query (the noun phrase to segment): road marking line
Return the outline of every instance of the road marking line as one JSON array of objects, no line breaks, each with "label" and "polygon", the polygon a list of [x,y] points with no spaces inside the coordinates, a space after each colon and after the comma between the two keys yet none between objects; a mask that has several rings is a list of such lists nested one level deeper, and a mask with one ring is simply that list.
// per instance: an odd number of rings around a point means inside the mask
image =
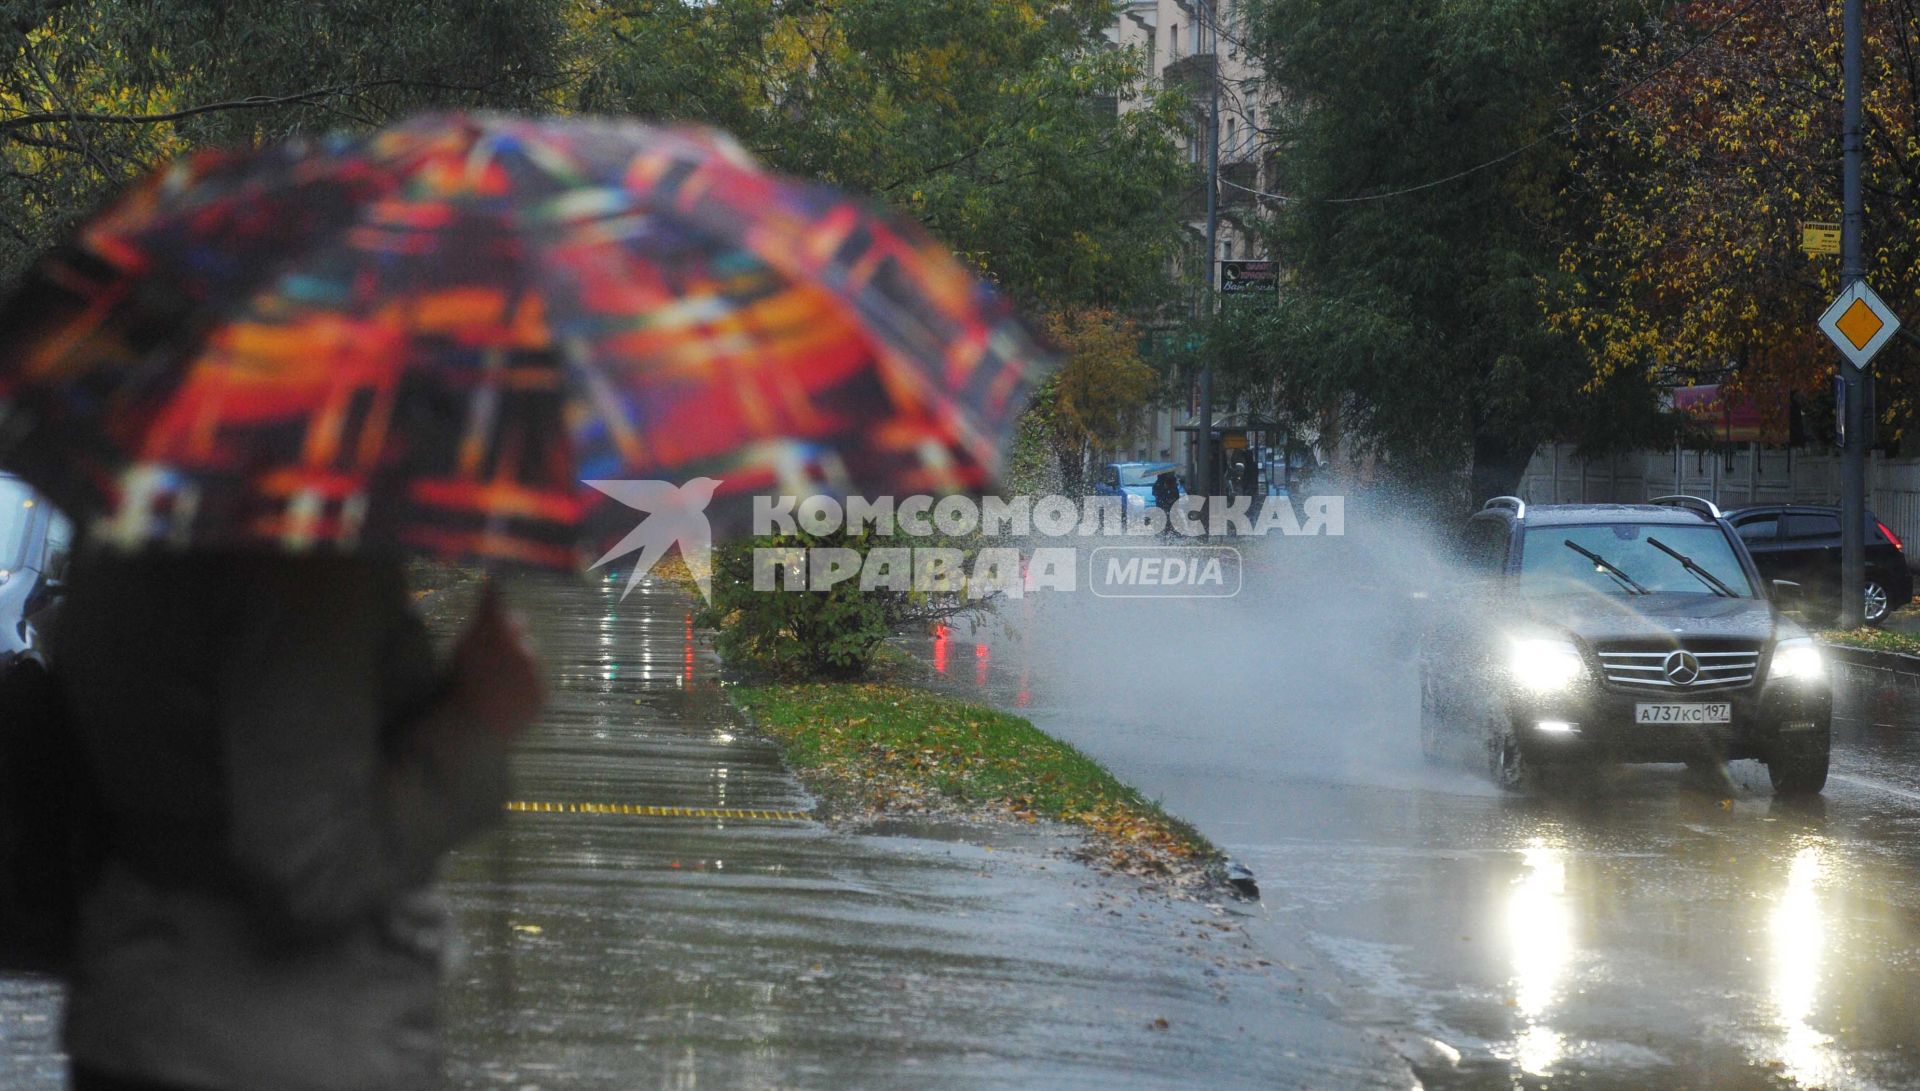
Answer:
[{"label": "road marking line", "polygon": [[540,813],[613,814],[652,817],[776,821],[813,821],[811,813],[798,811],[728,808],[709,808],[581,802],[511,801],[504,806],[508,812]]}]

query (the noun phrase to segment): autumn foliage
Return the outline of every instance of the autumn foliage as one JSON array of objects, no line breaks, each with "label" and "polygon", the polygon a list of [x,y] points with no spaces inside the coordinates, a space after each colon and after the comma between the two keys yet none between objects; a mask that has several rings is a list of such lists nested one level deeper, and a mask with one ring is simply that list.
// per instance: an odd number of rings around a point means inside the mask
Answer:
[{"label": "autumn foliage", "polygon": [[1063,366],[1038,389],[1016,435],[1010,459],[1010,476],[1016,491],[1059,491],[1076,489],[1094,451],[1123,447],[1131,441],[1158,387],[1158,377],[1141,356],[1141,332],[1136,322],[1103,307],[1074,307],[1054,311],[1043,320],[1042,332],[1064,357]]},{"label": "autumn foliage", "polygon": [[[1641,368],[1669,381],[1729,379],[1749,389],[1817,391],[1838,359],[1814,324],[1839,287],[1839,259],[1802,252],[1802,227],[1841,219],[1841,0],[1692,0],[1676,5],[1665,19],[1633,28],[1610,47],[1607,83],[1570,92],[1605,106],[1583,118],[1575,135],[1576,171],[1564,207],[1579,210],[1546,301],[1552,323],[1581,340],[1601,376]],[[1920,0],[1888,0],[1866,6],[1864,96],[1866,255],[1869,282],[1911,321],[1920,320],[1920,134],[1916,129],[1916,102],[1920,102]],[[1897,343],[1880,358],[1881,407],[1903,415],[1913,368],[1912,349]]]}]

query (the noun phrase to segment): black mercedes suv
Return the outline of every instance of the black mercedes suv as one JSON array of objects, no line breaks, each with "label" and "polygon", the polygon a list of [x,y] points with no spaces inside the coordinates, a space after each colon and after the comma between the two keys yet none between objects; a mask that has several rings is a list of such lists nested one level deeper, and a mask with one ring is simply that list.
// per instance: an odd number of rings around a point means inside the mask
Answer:
[{"label": "black mercedes suv", "polygon": [[1485,757],[1497,781],[1515,788],[1546,767],[1607,762],[1700,762],[1753,757],[1765,762],[1778,795],[1811,795],[1824,789],[1829,761],[1831,700],[1826,664],[1805,630],[1775,607],[1771,593],[1793,588],[1765,585],[1739,537],[1709,501],[1670,496],[1644,505],[1533,505],[1503,496],[1472,516],[1460,541],[1465,579],[1437,594],[1421,648],[1422,743],[1430,759],[1462,747]]}]

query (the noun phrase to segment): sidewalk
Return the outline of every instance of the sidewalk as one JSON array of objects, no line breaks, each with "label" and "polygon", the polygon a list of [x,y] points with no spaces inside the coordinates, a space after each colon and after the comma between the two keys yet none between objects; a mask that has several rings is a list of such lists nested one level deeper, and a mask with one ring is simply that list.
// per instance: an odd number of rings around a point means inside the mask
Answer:
[{"label": "sidewalk", "polygon": [[[519,587],[512,599],[531,614],[539,650],[564,676],[548,715],[519,752],[516,795],[526,802],[687,808],[686,818],[613,813],[511,813],[505,831],[456,858],[449,882],[472,952],[448,993],[452,1085],[467,1088],[1007,1086],[1406,1086],[1405,1071],[1380,1044],[1339,1025],[1284,967],[1262,964],[1229,913],[1161,896],[1092,872],[1059,854],[1074,842],[1064,832],[915,826],[887,835],[832,830],[810,821],[697,817],[706,810],[808,811],[810,800],[726,703],[685,596],[654,582],[619,602],[620,583],[545,581]],[[426,603],[434,611],[458,609],[451,592]]]},{"label": "sidewalk", "polygon": [[[451,1088],[524,1090],[813,1087],[1409,1087],[1412,1077],[1384,1044],[1346,1027],[1286,965],[1265,964],[1238,924],[1256,905],[1224,909],[1177,901],[1083,867],[1061,854],[1076,842],[1066,831],[898,823],[888,832],[832,830],[808,819],[700,817],[715,812],[808,812],[812,802],[728,705],[681,592],[651,583],[620,603],[620,583],[552,580],[515,585],[509,599],[529,613],[541,653],[562,677],[549,710],[517,755],[517,800],[531,804],[610,805],[603,811],[514,811],[497,834],[457,855],[446,875],[468,953],[445,993]],[[58,990],[0,978],[0,1088],[55,1091],[64,1083],[56,1042]],[[449,625],[467,608],[473,585],[451,585],[424,598],[423,609]],[[624,805],[684,810],[649,814],[616,813]]]}]

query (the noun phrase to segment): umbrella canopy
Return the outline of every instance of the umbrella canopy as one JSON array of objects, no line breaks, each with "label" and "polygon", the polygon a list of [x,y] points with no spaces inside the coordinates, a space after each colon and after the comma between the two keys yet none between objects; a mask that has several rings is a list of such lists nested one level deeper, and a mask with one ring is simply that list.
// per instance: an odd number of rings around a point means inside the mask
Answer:
[{"label": "umbrella canopy", "polygon": [[634,525],[635,512],[586,481],[720,482],[710,513],[717,529],[739,528],[753,494],[950,492],[986,488],[1022,399],[1048,360],[1007,305],[924,233],[834,190],[770,175],[722,134],[609,120],[427,115],[383,131],[185,157],[134,188],[36,267],[0,316],[0,464],[19,472],[109,540],[196,548],[387,549],[568,568]]}]

